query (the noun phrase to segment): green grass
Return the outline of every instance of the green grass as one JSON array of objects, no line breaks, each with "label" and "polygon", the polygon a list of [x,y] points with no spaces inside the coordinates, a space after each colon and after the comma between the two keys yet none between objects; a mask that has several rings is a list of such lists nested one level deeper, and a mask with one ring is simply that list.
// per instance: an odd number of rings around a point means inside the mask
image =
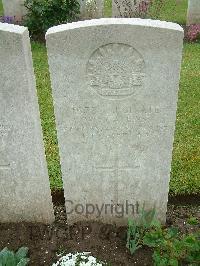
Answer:
[{"label": "green grass", "polygon": [[2,1],[0,0],[0,16],[3,15],[3,8]]},{"label": "green grass", "polygon": [[37,88],[39,102],[41,118],[43,131],[45,147],[49,173],[51,188],[56,189],[62,188],[61,174],[60,170],[58,149],[55,122],[53,104],[51,89],[50,79],[47,60],[47,55],[45,46],[41,44],[33,42],[32,45],[32,49],[34,66],[35,74],[36,74]]},{"label": "green grass", "polygon": [[173,155],[172,171],[170,188],[172,192],[176,194],[195,193],[200,193],[200,105],[199,107],[200,99],[200,44],[185,44],[181,75],[179,96],[177,117],[175,139]]},{"label": "green grass", "polygon": [[168,21],[174,22],[178,23],[182,25],[186,24],[186,18],[187,12],[188,0],[166,0],[166,4],[163,7],[160,14],[159,15],[158,19]]}]

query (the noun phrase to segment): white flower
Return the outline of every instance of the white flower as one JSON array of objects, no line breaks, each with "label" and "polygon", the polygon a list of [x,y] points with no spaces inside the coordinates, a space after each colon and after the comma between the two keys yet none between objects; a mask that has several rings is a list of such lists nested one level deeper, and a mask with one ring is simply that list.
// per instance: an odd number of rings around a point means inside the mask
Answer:
[{"label": "white flower", "polygon": [[91,253],[89,252],[81,252],[83,253],[78,253],[74,254],[70,253],[65,256],[61,257],[58,262],[53,264],[52,266],[74,266],[78,264],[75,263],[79,262],[80,264],[78,265],[82,266],[101,266],[106,265],[102,262],[97,261],[97,259],[92,256],[88,255]]}]

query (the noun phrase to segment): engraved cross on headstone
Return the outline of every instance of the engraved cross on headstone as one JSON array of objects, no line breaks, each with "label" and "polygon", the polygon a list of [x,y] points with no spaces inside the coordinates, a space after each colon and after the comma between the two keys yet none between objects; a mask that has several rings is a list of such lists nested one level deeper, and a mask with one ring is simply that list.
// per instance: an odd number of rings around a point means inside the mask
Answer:
[{"label": "engraved cross on headstone", "polygon": [[0,164],[0,170],[6,170],[10,169],[10,164]]},{"label": "engraved cross on headstone", "polygon": [[0,129],[0,170],[6,170],[10,169],[10,165],[7,158],[6,159],[5,150],[6,146],[5,139],[7,136],[7,132],[8,134],[7,129],[8,131],[7,127],[6,127],[2,125],[0,125],[1,126]]},{"label": "engraved cross on headstone", "polygon": [[123,166],[120,162],[119,155],[119,150],[116,154],[115,160],[113,166],[98,166],[95,168],[99,171],[104,172],[110,173],[108,172],[114,173],[115,180],[114,189],[115,190],[114,195],[115,195],[114,202],[116,204],[118,204],[118,190],[119,176],[120,172],[125,171],[133,171],[135,169],[141,167],[137,164],[131,167],[126,165],[127,166]]},{"label": "engraved cross on headstone", "polygon": [[[10,168],[10,164],[8,163],[7,159],[4,158],[5,154],[4,156],[4,152],[3,154],[1,149],[0,152],[0,170],[8,170]],[[0,144],[1,146],[1,142],[0,140]]]}]

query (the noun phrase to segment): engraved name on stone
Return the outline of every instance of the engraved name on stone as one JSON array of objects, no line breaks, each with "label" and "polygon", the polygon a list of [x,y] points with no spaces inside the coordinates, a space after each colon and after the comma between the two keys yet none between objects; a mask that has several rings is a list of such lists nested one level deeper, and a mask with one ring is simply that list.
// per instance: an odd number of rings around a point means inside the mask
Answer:
[{"label": "engraved name on stone", "polygon": [[[81,122],[77,123],[74,119],[74,125],[72,124],[69,125],[67,122],[63,125],[64,130],[73,132],[76,131],[78,135],[82,134],[84,136],[87,131],[87,117],[90,116],[92,121],[94,122],[92,134],[100,136],[104,132],[106,132],[107,136],[110,137],[112,136],[117,142],[121,136],[134,134],[136,136],[140,136],[142,131],[144,135],[152,135],[151,131],[155,130],[155,125],[150,124],[147,132],[142,126],[145,120],[155,117],[163,110],[168,109],[167,105],[166,107],[155,106],[143,106],[145,105],[138,106],[134,106],[134,111],[132,106],[119,106],[117,105],[108,111],[105,117],[106,124],[96,124],[95,119],[93,119],[98,115],[96,107],[92,106],[88,107],[88,106],[83,107],[77,106],[68,106],[68,111],[73,113],[75,117],[81,117]],[[157,131],[165,129],[162,122],[156,127]],[[80,138],[79,141],[84,140],[84,138]],[[139,126],[136,133],[136,126]],[[142,117],[140,113],[144,114]],[[98,119],[101,119],[100,115]],[[74,138],[75,141],[75,135]]]}]

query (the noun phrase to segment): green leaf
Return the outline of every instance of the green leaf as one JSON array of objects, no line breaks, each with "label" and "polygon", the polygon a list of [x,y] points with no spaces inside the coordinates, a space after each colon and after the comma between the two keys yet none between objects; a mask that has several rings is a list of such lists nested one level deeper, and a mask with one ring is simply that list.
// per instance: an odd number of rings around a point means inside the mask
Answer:
[{"label": "green leaf", "polygon": [[21,247],[21,249],[20,247],[16,253],[17,262],[21,262],[19,261],[23,258],[27,258],[26,257],[28,253],[28,248],[26,247]]},{"label": "green leaf", "polygon": [[151,224],[152,227],[156,227],[161,228],[161,224],[159,220],[153,219],[152,223]]},{"label": "green leaf", "polygon": [[6,264],[7,259],[9,255],[9,251],[7,247],[5,247],[0,253],[0,265],[5,266]]},{"label": "green leaf", "polygon": [[137,250],[142,246],[137,244],[139,243],[135,242],[135,240],[131,240],[129,243],[129,249],[131,253],[132,256],[136,251]]},{"label": "green leaf", "polygon": [[16,265],[19,266],[24,266],[28,265],[28,264],[30,260],[31,259],[26,258],[22,258],[18,264]]},{"label": "green leaf", "polygon": [[5,248],[1,251],[0,256],[0,263],[4,266],[12,266],[16,264],[16,262],[14,252],[10,251],[6,248]]},{"label": "green leaf", "polygon": [[198,225],[199,223],[198,218],[196,217],[190,217],[187,221],[188,224],[193,225]]},{"label": "green leaf", "polygon": [[171,258],[169,261],[169,265],[172,266],[178,266],[178,260],[174,258]]},{"label": "green leaf", "polygon": [[146,233],[145,234],[143,238],[143,242],[145,246],[146,245],[150,247],[156,247],[162,244],[163,246],[164,241],[165,241],[163,233],[162,228],[155,228],[157,229],[153,229]]},{"label": "green leaf", "polygon": [[14,252],[7,250],[4,254],[4,256],[3,254],[6,264],[4,265],[9,266],[15,266],[16,265],[16,261]]},{"label": "green leaf", "polygon": [[30,259],[26,258],[28,252],[28,248],[22,247],[16,253],[16,254],[12,251],[8,250],[8,248],[4,248],[0,253],[0,266],[24,266],[28,264],[29,260]]},{"label": "green leaf", "polygon": [[6,246],[2,251],[1,249],[0,256],[1,257],[7,250],[8,252],[8,248]]},{"label": "green leaf", "polygon": [[169,260],[165,257],[161,256],[159,252],[158,251],[154,251],[153,256],[154,262],[154,266],[169,266],[168,261]]},{"label": "green leaf", "polygon": [[168,239],[173,238],[177,236],[179,231],[178,228],[174,227],[170,228],[168,228],[166,238]]}]

